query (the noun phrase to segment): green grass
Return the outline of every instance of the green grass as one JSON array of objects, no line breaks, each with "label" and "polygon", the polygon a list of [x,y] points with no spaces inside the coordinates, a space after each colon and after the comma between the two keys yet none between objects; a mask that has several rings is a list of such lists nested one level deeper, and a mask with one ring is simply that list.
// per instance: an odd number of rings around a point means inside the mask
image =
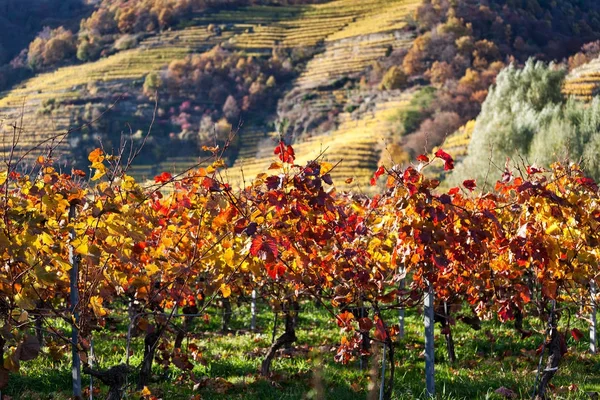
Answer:
[{"label": "green grass", "polygon": [[[279,356],[273,363],[274,378],[270,380],[260,378],[257,372],[265,352],[270,344],[273,324],[273,313],[264,306],[260,307],[258,321],[259,333],[248,332],[249,311],[247,306],[235,307],[231,325],[233,333],[225,334],[220,333],[220,315],[217,309],[208,310],[211,317],[208,323],[200,319],[195,321],[194,332],[184,343],[184,349],[193,342],[203,354],[194,364],[193,377],[173,366],[164,368],[154,364],[155,381],[149,386],[153,394],[163,399],[188,399],[196,393],[204,399],[314,399],[313,372],[319,369],[327,399],[365,399],[368,382],[368,371],[360,371],[357,361],[345,366],[333,362],[334,352],[329,350],[340,341],[340,332],[325,310],[306,303],[302,307],[298,331],[298,341],[292,356]],[[454,365],[448,363],[443,337],[436,325],[436,387],[439,399],[501,399],[494,391],[501,386],[510,388],[519,394],[519,398],[527,398],[534,382],[538,359],[535,350],[542,339],[538,334],[522,341],[509,323],[485,322],[481,331],[475,331],[459,321],[453,329],[459,361]],[[61,360],[54,362],[45,354],[33,361],[22,364],[21,375],[12,376],[5,393],[16,399],[67,399],[70,388],[70,358],[67,353]],[[422,322],[420,315],[408,311],[405,339],[397,343],[394,399],[424,398],[424,360],[420,355],[423,349]],[[587,399],[585,392],[600,391],[600,358],[586,354],[586,340],[576,343],[568,337],[569,352],[552,382],[561,399]],[[116,331],[104,330],[95,334],[94,339],[97,360],[104,368],[123,362],[126,326],[124,321],[115,325]],[[132,365],[138,365],[141,359],[141,337],[136,337],[133,342]],[[131,375],[128,399],[137,399],[134,389],[135,376]],[[570,384],[578,385],[578,390],[573,392],[565,391]],[[89,386],[89,378],[84,375],[84,384]],[[488,329],[494,341],[489,340]],[[94,398],[103,398],[101,393]]]}]

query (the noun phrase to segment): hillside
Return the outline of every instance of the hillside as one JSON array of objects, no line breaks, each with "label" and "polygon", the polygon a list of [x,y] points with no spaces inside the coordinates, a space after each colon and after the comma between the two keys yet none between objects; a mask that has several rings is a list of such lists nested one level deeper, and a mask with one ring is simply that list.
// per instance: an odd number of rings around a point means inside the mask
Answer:
[{"label": "hillside", "polygon": [[567,96],[572,96],[580,100],[586,101],[590,101],[592,98],[600,93],[600,58],[596,58],[572,70],[566,78],[563,89],[563,93]]},{"label": "hillside", "polygon": [[[406,23],[418,4],[416,0],[337,0],[320,4],[281,6],[252,6],[211,10],[194,16],[174,28],[155,34],[137,35],[134,46],[98,60],[42,72],[0,95],[0,115],[3,121],[3,140],[1,151],[5,157],[12,152],[14,131],[19,137],[13,153],[32,160],[50,147],[56,147],[52,154],[63,165],[86,165],[85,154],[101,141],[105,148],[117,148],[124,137],[139,146],[151,123],[154,107],[154,97],[144,93],[144,83],[149,74],[169,75],[169,63],[196,54],[204,54],[217,46],[230,54],[243,54],[247,57],[271,62],[273,54],[293,60],[294,64],[287,76],[297,77],[279,84],[278,92],[287,97],[277,106],[249,109],[238,114],[242,126],[226,155],[232,179],[237,182],[239,166],[247,165],[246,177],[255,173],[253,166],[264,165],[272,157],[261,150],[274,147],[268,143],[275,122],[284,120],[298,108],[308,115],[329,115],[328,124],[317,132],[307,128],[310,133],[293,139],[300,155],[309,158],[319,153],[322,146],[330,148],[327,156],[336,163],[347,155],[338,152],[339,148],[361,148],[351,157],[345,159],[336,169],[346,177],[354,176],[363,184],[376,167],[381,149],[377,144],[384,135],[383,122],[373,118],[393,105],[402,105],[403,94],[344,86],[347,82],[360,80],[376,61],[389,55],[393,50],[409,46],[412,37]],[[202,154],[196,134],[203,113],[220,111],[220,104],[179,93],[159,91],[157,116],[145,149],[134,163],[133,174],[140,178],[150,178],[163,169],[179,173],[195,165]],[[192,128],[182,127],[178,119],[183,113]],[[302,125],[304,116],[299,115],[293,123]]]},{"label": "hillside", "polygon": [[[3,137],[0,153],[31,162],[51,148],[53,158],[64,167],[86,167],[88,152],[100,144],[108,151],[145,146],[132,163],[130,172],[139,179],[151,178],[163,170],[179,174],[197,165],[204,155],[203,146],[228,146],[224,154],[231,180],[239,184],[272,160],[271,149],[280,137],[298,149],[300,156],[312,157],[328,147],[327,157],[350,177],[339,173],[338,187],[345,189],[363,187],[377,166],[391,159],[403,163],[434,148],[458,146],[459,156],[465,155],[469,138],[462,132],[452,134],[477,116],[500,71],[512,62],[521,68],[529,57],[552,61],[567,60],[572,69],[563,91],[588,101],[597,92],[595,66],[600,47],[594,40],[600,39],[600,4],[584,0],[576,5],[563,0],[530,8],[526,3],[507,6],[503,0],[493,0],[485,7],[475,0],[458,2],[419,0],[131,0],[84,1],[85,7],[58,13],[64,19],[44,28],[0,73],[13,87],[0,94],[0,120]],[[572,54],[586,41],[581,53]],[[248,169],[243,180],[240,166]],[[565,21],[565,15],[578,16]]]}]

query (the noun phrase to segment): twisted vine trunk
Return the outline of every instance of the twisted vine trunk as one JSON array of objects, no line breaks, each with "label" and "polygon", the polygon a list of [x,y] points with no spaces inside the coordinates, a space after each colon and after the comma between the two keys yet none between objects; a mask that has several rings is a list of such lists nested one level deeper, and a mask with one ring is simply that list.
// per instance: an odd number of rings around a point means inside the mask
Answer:
[{"label": "twisted vine trunk", "polygon": [[293,305],[294,302],[291,302],[285,310],[285,330],[283,334],[276,339],[269,349],[261,366],[261,375],[266,377],[270,375],[271,365],[274,358],[278,350],[285,346],[289,346],[297,340],[295,332],[295,328],[298,308]]},{"label": "twisted vine trunk", "polygon": [[444,302],[444,318],[442,324],[443,324],[443,328],[447,349],[449,361],[451,363],[455,363],[457,360],[450,322],[450,312],[446,302]]},{"label": "twisted vine trunk", "polygon": [[161,335],[161,329],[157,329],[153,332],[149,333],[145,336],[144,343],[144,354],[142,362],[140,367],[140,371],[138,385],[138,389],[142,389],[149,384],[150,381],[152,364],[157,346],[156,345]]},{"label": "twisted vine trunk", "polygon": [[[189,315],[191,316],[185,315],[182,327],[178,329],[177,334],[174,345],[174,349],[181,349],[182,343],[184,339],[188,332],[193,320],[196,317]],[[189,307],[184,307],[182,310],[184,314],[196,314],[200,311],[197,306],[191,306]]]},{"label": "twisted vine trunk", "polygon": [[121,364],[104,371],[100,370],[94,370],[85,365],[83,368],[83,372],[96,378],[109,387],[109,391],[106,400],[121,400],[123,397],[127,376],[130,371],[129,367],[124,364]]},{"label": "twisted vine trunk", "polygon": [[223,298],[222,303],[222,331],[225,332],[229,331],[229,325],[231,320],[231,316],[232,312],[231,303],[229,298]]},{"label": "twisted vine trunk", "polygon": [[550,319],[551,330],[549,340],[546,346],[548,353],[548,357],[545,368],[542,372],[540,380],[536,390],[535,400],[547,400],[546,392],[551,380],[557,372],[560,361],[563,355],[566,350],[564,340],[558,330],[558,317],[554,312]]},{"label": "twisted vine trunk", "polygon": [[35,323],[34,327],[36,335],[36,337],[38,340],[40,347],[40,349],[44,347],[43,321],[42,312],[44,305],[43,301],[39,301],[36,305],[39,311],[37,312],[39,313],[34,316]]},{"label": "twisted vine trunk", "polygon": [[[361,370],[366,370],[368,367],[371,347],[370,342],[369,332],[364,330],[361,334],[361,351],[362,353],[360,357],[360,366]],[[368,317],[368,310],[364,307],[360,307],[359,312],[360,318],[364,318]]]},{"label": "twisted vine trunk", "polygon": [[[291,314],[291,318],[293,326],[294,332],[298,324],[299,307],[299,303],[296,301],[291,301],[289,305],[290,310]],[[290,349],[291,347],[292,342],[288,342],[283,346],[287,349]]]},{"label": "twisted vine trunk", "polygon": [[[388,354],[390,366],[389,370],[390,372],[388,382],[384,394],[384,398],[387,400],[391,400],[393,392],[394,386],[395,364],[395,358],[394,345],[388,331],[388,339],[386,340],[386,344],[388,348]],[[386,379],[382,375],[382,380]]]},{"label": "twisted vine trunk", "polygon": [[[4,398],[2,391],[8,384],[9,376],[9,371],[2,366],[0,364],[0,400],[3,400]],[[1,335],[0,338],[0,360],[4,360],[4,355],[5,351],[4,347],[6,343],[6,341]]]}]

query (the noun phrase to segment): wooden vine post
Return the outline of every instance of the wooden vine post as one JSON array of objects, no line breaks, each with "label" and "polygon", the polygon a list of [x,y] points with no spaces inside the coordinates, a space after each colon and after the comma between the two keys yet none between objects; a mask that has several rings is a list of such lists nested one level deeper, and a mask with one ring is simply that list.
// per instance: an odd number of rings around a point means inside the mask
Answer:
[{"label": "wooden vine post", "polygon": [[257,298],[256,290],[253,289],[251,295],[251,328],[250,326],[251,331],[255,331],[256,327],[256,296]]},{"label": "wooden vine post", "polygon": [[[82,399],[81,366],[81,362],[78,351],[78,330],[77,325],[79,322],[79,313],[76,311],[79,300],[78,284],[79,274],[79,257],[75,252],[75,247],[71,244],[69,247],[69,261],[71,265],[70,278],[70,308],[73,320],[72,325],[71,345],[72,349],[72,376],[73,398],[77,400]],[[72,221],[76,218],[76,206],[72,204],[69,210],[69,220]],[[69,235],[71,243],[75,240],[75,229],[72,228]]]},{"label": "wooden vine post", "polygon": [[[398,311],[398,318],[399,324],[398,339],[403,339],[405,335],[405,311],[404,307],[400,307]],[[400,280],[399,285],[399,289],[402,293],[403,292],[405,288],[405,278],[404,278]],[[405,269],[401,267],[400,271],[401,273],[405,273]]]},{"label": "wooden vine post", "polygon": [[597,334],[597,318],[596,295],[596,285],[595,281],[591,281],[590,284],[591,305],[590,332],[590,353],[595,354],[597,353],[597,345],[598,341]]},{"label": "wooden vine post", "polygon": [[424,306],[424,319],[425,341],[425,364],[426,386],[426,392],[428,397],[435,397],[434,359],[434,296],[433,285],[429,282],[427,292],[425,293]]}]

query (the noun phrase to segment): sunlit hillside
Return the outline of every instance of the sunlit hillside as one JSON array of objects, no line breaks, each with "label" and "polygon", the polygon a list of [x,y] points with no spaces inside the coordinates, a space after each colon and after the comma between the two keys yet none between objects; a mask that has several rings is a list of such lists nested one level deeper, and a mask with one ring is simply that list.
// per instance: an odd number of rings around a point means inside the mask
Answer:
[{"label": "sunlit hillside", "polygon": [[573,70],[568,76],[565,82],[563,90],[565,95],[574,97],[581,100],[588,101],[600,93],[600,57],[593,60]]},{"label": "sunlit hillside", "polygon": [[[113,147],[119,144],[119,134],[140,141],[153,120],[154,99],[142,94],[143,81],[151,73],[162,73],[172,60],[207,51],[217,45],[256,57],[270,57],[274,52],[289,51],[306,55],[297,67],[299,76],[285,90],[292,93],[309,93],[297,106],[304,107],[308,113],[318,112],[325,113],[334,108],[343,110],[327,130],[296,140],[299,154],[308,160],[327,146],[330,157],[340,154],[337,148],[357,149],[350,162],[346,154],[344,165],[336,168],[336,174],[363,184],[376,167],[380,149],[377,144],[382,135],[376,116],[382,109],[403,104],[390,102],[387,95],[363,93],[371,98],[362,111],[350,115],[347,105],[363,102],[361,90],[334,87],[339,80],[356,79],[365,74],[377,60],[385,58],[392,50],[409,46],[413,37],[406,26],[419,2],[415,0],[338,0],[314,5],[280,6],[252,6],[212,11],[191,17],[182,25],[155,35],[144,35],[130,48],[94,61],[41,73],[0,95],[0,110],[4,140],[0,151],[6,156],[12,152],[31,160],[50,146],[55,147],[54,156],[69,164],[81,146],[95,138]],[[234,170],[245,164],[249,177],[266,162],[260,147],[268,141],[279,112],[259,121],[252,113],[241,114],[241,125],[231,149],[225,156]],[[178,152],[169,149],[162,155],[134,162],[131,172],[139,178],[150,178],[162,170],[180,172],[196,164],[201,153],[188,145]],[[169,134],[170,121],[161,114],[163,109],[178,107],[175,101],[158,98],[158,112],[150,136],[164,137]],[[354,120],[358,121],[353,131],[348,131]],[[18,140],[13,150],[13,137],[16,132]]]},{"label": "sunlit hillside", "polygon": [[[371,193],[369,182],[373,174],[390,133],[390,119],[398,109],[406,106],[410,99],[411,93],[398,93],[378,103],[374,110],[354,119],[351,113],[344,113],[339,116],[340,123],[338,127],[330,133],[311,137],[293,146],[298,156],[296,162],[301,165],[311,160],[321,159],[326,161],[336,166],[330,173],[336,187],[343,190],[348,190],[352,189],[358,192]],[[272,153],[278,139],[278,135],[274,133],[260,141],[256,154],[238,158],[231,168],[227,169],[226,176],[235,185],[241,186],[268,169],[271,164],[277,161],[277,157]]]}]

